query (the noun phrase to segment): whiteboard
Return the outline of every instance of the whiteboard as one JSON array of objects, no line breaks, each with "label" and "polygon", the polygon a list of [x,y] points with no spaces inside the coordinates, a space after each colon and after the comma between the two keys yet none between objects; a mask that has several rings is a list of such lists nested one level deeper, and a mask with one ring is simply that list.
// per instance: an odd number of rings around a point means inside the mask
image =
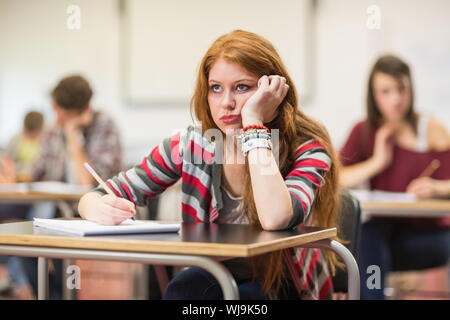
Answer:
[{"label": "whiteboard", "polygon": [[134,106],[187,106],[193,93],[197,70],[203,56],[212,43],[220,36],[236,29],[241,29],[257,33],[270,41],[278,51],[296,85],[300,98],[304,99],[312,91],[309,70],[312,64],[309,60],[312,48],[309,44],[312,34],[310,16],[312,0],[292,0],[272,1],[250,0],[246,1],[236,0],[220,1],[195,0],[185,1],[169,0],[165,1],[127,0],[122,3],[121,36],[122,89],[128,104]]}]

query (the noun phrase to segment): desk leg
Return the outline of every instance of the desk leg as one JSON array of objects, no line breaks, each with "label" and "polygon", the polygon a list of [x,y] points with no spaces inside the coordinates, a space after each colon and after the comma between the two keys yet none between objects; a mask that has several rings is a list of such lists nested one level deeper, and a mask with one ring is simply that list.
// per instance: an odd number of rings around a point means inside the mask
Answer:
[{"label": "desk leg", "polygon": [[38,257],[38,300],[48,300],[49,298],[48,271],[48,259],[43,257]]},{"label": "desk leg", "polygon": [[[67,281],[68,277],[67,273],[67,269],[70,265],[74,264],[73,260],[68,259],[64,259],[62,264],[63,266],[63,271],[62,275],[63,285],[62,290],[63,300],[74,300],[76,297],[76,293],[74,289],[69,289],[67,285]],[[65,201],[59,201],[58,200],[57,205],[61,212],[64,218],[71,218],[75,217],[75,213],[74,213],[70,203],[69,203]]]},{"label": "desk leg", "polygon": [[333,251],[341,257],[345,264],[347,269],[348,277],[348,300],[360,300],[360,278],[358,266],[353,256],[349,250],[345,246],[334,240],[326,239],[322,240],[308,244],[302,245],[302,247],[315,248],[321,248],[328,249]]}]

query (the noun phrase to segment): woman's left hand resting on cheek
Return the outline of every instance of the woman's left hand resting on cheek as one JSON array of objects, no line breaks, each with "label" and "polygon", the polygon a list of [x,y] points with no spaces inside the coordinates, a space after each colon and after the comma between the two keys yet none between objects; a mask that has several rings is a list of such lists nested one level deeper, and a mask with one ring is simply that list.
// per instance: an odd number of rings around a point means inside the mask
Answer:
[{"label": "woman's left hand resting on cheek", "polygon": [[258,81],[258,89],[246,102],[241,112],[243,126],[254,124],[263,124],[271,121],[278,115],[278,108],[285,97],[289,89],[289,85],[286,84],[286,78],[276,75],[272,75],[268,76],[264,75]]}]

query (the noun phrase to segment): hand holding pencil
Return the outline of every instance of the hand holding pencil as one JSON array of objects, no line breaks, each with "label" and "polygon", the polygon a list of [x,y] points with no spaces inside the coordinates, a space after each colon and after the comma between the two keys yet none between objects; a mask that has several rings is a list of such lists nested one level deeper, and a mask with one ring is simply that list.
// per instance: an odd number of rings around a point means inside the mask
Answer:
[{"label": "hand holding pencil", "polygon": [[420,198],[430,198],[435,196],[439,196],[440,190],[441,181],[434,179],[430,177],[440,166],[440,160],[434,159],[422,172],[422,173],[407,186],[406,192],[411,193],[416,195]]},{"label": "hand holding pencil", "polygon": [[84,163],[85,167],[108,194],[101,196],[97,193],[89,193],[83,197],[89,197],[87,209],[83,208],[79,209],[80,215],[82,211],[87,211],[88,214],[83,214],[85,219],[106,225],[117,225],[128,219],[133,219],[136,213],[135,204],[126,199],[118,197],[88,163]]}]

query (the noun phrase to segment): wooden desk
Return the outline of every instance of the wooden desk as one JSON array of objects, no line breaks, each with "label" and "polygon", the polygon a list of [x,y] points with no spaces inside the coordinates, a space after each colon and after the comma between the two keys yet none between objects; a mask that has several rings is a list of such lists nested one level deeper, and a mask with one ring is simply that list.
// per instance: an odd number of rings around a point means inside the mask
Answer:
[{"label": "wooden desk", "polygon": [[60,194],[32,191],[34,192],[0,192],[0,201],[5,202],[22,202],[20,203],[26,202],[49,201],[66,201],[75,202],[79,200],[83,194]]},{"label": "wooden desk", "polygon": [[277,250],[293,247],[318,247],[333,250],[342,258],[347,267],[349,278],[349,299],[359,299],[359,272],[356,262],[351,254],[342,244],[330,239],[336,235],[336,228],[325,229],[319,228],[304,227],[286,231],[274,232],[262,231],[250,225],[238,225],[191,223],[183,223],[179,233],[104,236],[90,237],[76,237],[64,235],[59,235],[41,228],[34,228],[31,222],[20,222],[0,225],[0,254],[39,257],[38,270],[38,299],[48,299],[48,282],[47,258],[89,259],[134,262],[161,265],[197,266],[205,269],[213,274],[218,280],[224,293],[224,299],[238,299],[239,295],[236,283],[228,270],[216,260],[233,257],[249,257]]},{"label": "wooden desk", "polygon": [[70,204],[78,201],[84,195],[80,193],[74,194],[62,194],[43,192],[31,191],[33,192],[6,192],[0,191],[0,203],[28,203],[32,204],[40,202],[53,202],[61,211],[64,217],[68,218],[76,216],[72,209]]},{"label": "wooden desk", "polygon": [[408,218],[413,217],[428,218],[432,218],[450,216],[450,200],[430,199],[425,200],[420,200],[413,202],[391,202],[369,201],[361,201],[362,212],[364,216],[364,219],[377,216],[392,217],[404,217]]}]

